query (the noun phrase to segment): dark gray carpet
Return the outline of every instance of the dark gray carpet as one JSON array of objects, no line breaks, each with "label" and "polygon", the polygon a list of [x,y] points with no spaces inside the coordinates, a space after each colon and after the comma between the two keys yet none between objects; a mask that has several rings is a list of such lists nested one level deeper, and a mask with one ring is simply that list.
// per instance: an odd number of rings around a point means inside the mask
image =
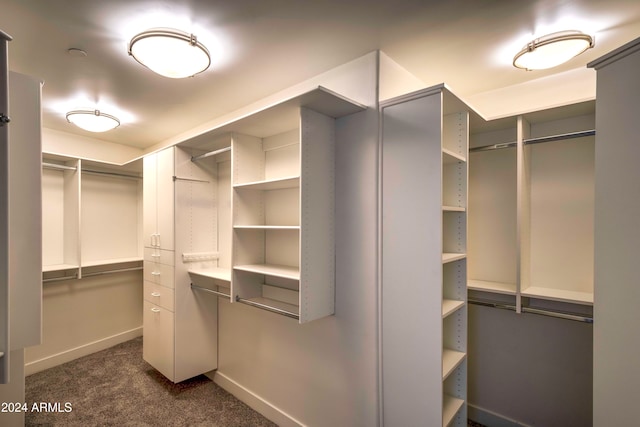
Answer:
[{"label": "dark gray carpet", "polygon": [[[35,401],[49,403],[48,411],[26,413],[26,426],[205,426],[209,427],[238,426],[276,426],[203,375],[177,384],[171,383],[142,359],[142,338],[137,338],[111,348],[26,377],[26,401],[30,409]],[[65,413],[65,405],[68,401],[71,411]]]}]

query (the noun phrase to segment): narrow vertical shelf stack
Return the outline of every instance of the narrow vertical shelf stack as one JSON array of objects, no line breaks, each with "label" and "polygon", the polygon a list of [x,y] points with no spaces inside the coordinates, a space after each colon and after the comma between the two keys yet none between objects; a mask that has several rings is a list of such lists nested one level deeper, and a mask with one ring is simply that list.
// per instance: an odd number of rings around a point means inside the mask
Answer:
[{"label": "narrow vertical shelf stack", "polygon": [[[382,262],[382,340],[383,423],[390,425],[466,425],[467,329],[467,192],[468,170],[467,162],[470,116],[478,116],[445,87],[441,85],[392,99],[381,104],[382,140],[381,144]],[[416,350],[408,353],[404,350],[409,343]]]}]

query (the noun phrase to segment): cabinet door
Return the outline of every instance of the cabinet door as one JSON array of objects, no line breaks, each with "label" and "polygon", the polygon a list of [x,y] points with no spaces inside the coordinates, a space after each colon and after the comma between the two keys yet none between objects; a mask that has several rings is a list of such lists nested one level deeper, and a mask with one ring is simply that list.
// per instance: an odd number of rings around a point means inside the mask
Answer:
[{"label": "cabinet door", "polygon": [[157,199],[157,224],[158,244],[161,249],[174,250],[174,184],[173,179],[175,167],[174,166],[174,148],[169,148],[157,153],[156,195]]},{"label": "cabinet door", "polygon": [[157,232],[157,196],[156,192],[157,170],[157,154],[147,156],[143,158],[143,221],[144,243],[144,247],[155,247],[155,235]]},{"label": "cabinet door", "polygon": [[155,305],[144,300],[143,328],[144,326],[143,343],[143,359],[149,363],[167,378],[172,381],[174,380],[174,314],[166,309]]}]

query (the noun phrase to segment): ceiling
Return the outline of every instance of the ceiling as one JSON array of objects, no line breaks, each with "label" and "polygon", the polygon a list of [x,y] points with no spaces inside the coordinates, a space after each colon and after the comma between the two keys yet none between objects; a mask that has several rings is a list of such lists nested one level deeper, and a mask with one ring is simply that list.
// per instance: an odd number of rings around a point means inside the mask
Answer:
[{"label": "ceiling", "polygon": [[[425,86],[445,82],[462,97],[490,91],[578,68],[584,68],[586,63],[640,36],[640,0],[385,0],[108,0],[1,0],[0,29],[14,37],[9,46],[9,65],[11,70],[43,79],[43,125],[48,128],[145,149],[211,120],[375,50],[382,51],[421,80]],[[212,67],[196,77],[178,80],[155,75],[127,55],[127,43],[136,33],[154,27],[172,27],[195,33],[213,54]],[[512,56],[531,38],[564,29],[579,29],[596,36],[596,47],[554,70],[528,72],[511,66]],[[121,127],[105,133],[93,135],[66,122],[65,113],[73,108],[97,108],[121,118]],[[70,47],[85,50],[87,57],[69,56]]]}]

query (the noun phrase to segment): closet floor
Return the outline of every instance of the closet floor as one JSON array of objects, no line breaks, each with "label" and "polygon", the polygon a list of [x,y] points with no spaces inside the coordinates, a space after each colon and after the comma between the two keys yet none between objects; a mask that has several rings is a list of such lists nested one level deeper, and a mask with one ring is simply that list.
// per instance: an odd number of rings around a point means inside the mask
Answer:
[{"label": "closet floor", "polygon": [[142,338],[140,337],[105,350],[26,377],[26,401],[31,410],[34,403],[44,403],[42,412],[30,410],[26,415],[26,426],[68,426],[203,426],[212,427],[235,426],[276,426],[274,424],[218,386],[204,375],[176,384],[171,383],[142,359]]}]

